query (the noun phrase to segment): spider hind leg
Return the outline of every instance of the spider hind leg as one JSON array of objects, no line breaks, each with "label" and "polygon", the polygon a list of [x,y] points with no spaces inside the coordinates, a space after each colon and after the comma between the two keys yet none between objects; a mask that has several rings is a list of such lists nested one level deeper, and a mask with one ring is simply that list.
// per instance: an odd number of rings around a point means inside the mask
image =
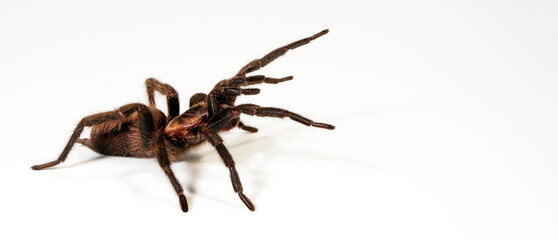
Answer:
[{"label": "spider hind leg", "polygon": [[[116,110],[112,111],[95,114],[87,116],[81,119],[75,128],[63,151],[56,160],[49,162],[37,165],[30,167],[34,170],[39,170],[55,166],[65,161],[74,144],[77,142],[80,142],[79,138],[82,132],[85,127],[90,127],[101,124],[111,122],[116,122],[123,121],[126,117],[139,109],[139,108],[144,107],[144,105],[136,103],[125,105]],[[83,144],[88,141],[83,140]],[[89,146],[93,146],[90,143]]]}]

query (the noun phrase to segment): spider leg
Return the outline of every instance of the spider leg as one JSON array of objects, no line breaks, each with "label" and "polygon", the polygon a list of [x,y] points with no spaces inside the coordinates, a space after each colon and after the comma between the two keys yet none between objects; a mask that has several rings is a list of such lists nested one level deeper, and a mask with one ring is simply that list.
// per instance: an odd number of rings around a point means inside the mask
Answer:
[{"label": "spider leg", "polygon": [[168,159],[168,155],[166,150],[164,141],[162,133],[157,138],[156,142],[157,150],[157,159],[160,166],[163,170],[171,183],[175,191],[179,198],[179,202],[183,212],[188,212],[188,206],[187,201],[183,192],[183,189],[179,182],[175,176],[170,166],[171,164],[170,160]]},{"label": "spider leg", "polygon": [[31,167],[34,170],[40,170],[46,168],[53,167],[65,161],[70,151],[81,134],[83,128],[93,126],[93,125],[110,121],[120,120],[125,117],[130,110],[137,107],[142,104],[129,104],[124,106],[117,110],[101,113],[90,115],[81,119],[74,130],[71,137],[66,146],[60,155],[57,159],[51,162],[35,165]]},{"label": "spider leg", "polygon": [[159,81],[153,78],[150,78],[145,81],[149,102],[149,106],[155,108],[155,104],[154,93],[155,90],[159,92],[167,97],[168,113],[168,120],[172,119],[180,114],[179,103],[179,96],[175,89],[171,86],[167,84],[159,82]]},{"label": "spider leg", "polygon": [[293,120],[303,124],[309,126],[327,129],[331,130],[335,129],[335,126],[328,124],[315,122],[298,114],[289,111],[284,109],[279,108],[267,107],[261,107],[257,105],[251,104],[242,104],[235,107],[241,112],[241,113],[263,117],[272,117],[281,118],[288,117]]},{"label": "spider leg", "polygon": [[169,160],[164,140],[164,128],[160,129],[156,129],[152,114],[147,107],[143,106],[137,110],[139,122],[139,127],[140,135],[145,149],[150,149],[152,144],[156,149],[156,154],[158,163],[165,173],[167,177],[171,183],[175,191],[179,198],[180,205],[183,212],[188,212],[188,206],[187,201],[183,192],[183,189],[179,182],[175,176],[170,166],[171,164],[170,160]]},{"label": "spider leg", "polygon": [[32,170],[39,170],[55,166],[65,161],[66,158],[73,146],[78,139],[82,132],[85,127],[89,127],[98,124],[106,122],[111,121],[121,120],[130,114],[134,112],[139,108],[145,105],[137,103],[135,104],[129,104],[122,107],[114,111],[107,112],[95,114],[87,116],[80,120],[73,132],[67,144],[62,152],[57,159],[54,161],[32,166]]},{"label": "spider leg", "polygon": [[233,186],[235,193],[237,193],[242,202],[252,211],[256,210],[255,209],[254,205],[249,199],[243,192],[243,188],[237,171],[235,167],[235,163],[232,157],[226,147],[224,146],[223,141],[219,135],[213,131],[207,128],[202,130],[203,134],[215,148],[219,154],[225,165],[229,169],[231,181]]},{"label": "spider leg", "polygon": [[237,87],[251,85],[258,84],[262,83],[275,84],[293,79],[293,76],[289,76],[281,78],[273,78],[267,77],[263,75],[259,75],[251,76],[247,77],[243,75],[239,76],[236,76],[230,79],[224,80],[218,83],[216,87],[217,88],[224,87],[222,88],[231,87]]},{"label": "spider leg", "polygon": [[325,34],[328,33],[328,28],[310,37],[299,40],[284,46],[272,51],[260,59],[256,59],[252,61],[243,67],[235,76],[243,76],[248,73],[252,72],[261,68],[265,66],[284,54],[289,50],[294,49],[303,45],[307,44],[313,40],[316,39]]},{"label": "spider leg", "polygon": [[[233,104],[237,95],[243,94],[242,89],[238,90],[223,90],[229,87],[233,87],[243,86],[251,84],[255,84],[264,82],[269,83],[277,83],[293,79],[292,76],[278,79],[274,78],[268,78],[266,81],[266,77],[260,75],[248,77],[245,76],[246,74],[262,68],[284,54],[288,51],[304,45],[328,33],[328,28],[314,35],[291,43],[270,52],[262,58],[253,60],[242,68],[232,79],[222,81],[216,85],[216,87],[207,95],[208,111],[208,118],[212,118],[219,110],[219,104],[222,103]],[[240,94],[230,94],[233,96],[223,96],[224,91],[236,92],[240,91]],[[259,90],[249,90],[254,94],[259,93]]]},{"label": "spider leg", "polygon": [[215,91],[217,94],[234,96],[243,95],[256,95],[260,93],[260,89],[256,88],[245,88],[231,87],[227,87],[225,88],[221,88]]},{"label": "spider leg", "polygon": [[[138,114],[140,133],[143,145],[146,149],[150,148],[152,144],[155,146],[157,159],[160,166],[166,174],[177,194],[178,195],[181,207],[184,212],[188,212],[188,208],[185,196],[184,196],[182,187],[176,178],[170,166],[170,161],[165,147],[163,129],[156,129],[154,122],[153,117],[151,113],[147,107],[144,107],[137,110]],[[155,135],[157,135],[155,139],[154,138]]]}]

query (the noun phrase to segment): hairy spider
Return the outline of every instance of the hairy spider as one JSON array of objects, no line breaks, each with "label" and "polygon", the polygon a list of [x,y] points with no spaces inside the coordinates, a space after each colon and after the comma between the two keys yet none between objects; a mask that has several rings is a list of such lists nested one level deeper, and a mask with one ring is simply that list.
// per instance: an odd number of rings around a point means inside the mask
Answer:
[{"label": "hairy spider", "polygon": [[[149,106],[139,103],[127,104],[115,110],[91,115],[84,117],[77,125],[67,144],[57,160],[39,165],[32,166],[32,170],[39,170],[57,165],[63,162],[76,142],[82,144],[99,153],[114,156],[121,156],[143,158],[156,158],[177,193],[182,211],[187,212],[188,206],[182,187],[175,176],[170,166],[172,161],[176,160],[187,153],[190,149],[207,141],[214,146],[229,171],[233,188],[243,202],[251,211],[255,210],[253,203],[245,196],[239,176],[235,168],[235,163],[218,133],[237,127],[249,132],[258,132],[256,128],[244,125],[239,118],[241,114],[253,115],[263,117],[289,118],[305,125],[333,130],[334,126],[328,124],[315,122],[302,116],[284,109],[269,107],[262,107],[252,104],[233,105],[238,95],[255,95],[261,91],[256,88],[240,88],[244,86],[262,83],[269,83],[274,84],[293,79],[292,75],[282,78],[271,78],[261,75],[249,76],[245,75],[265,66],[284,54],[289,50],[302,46],[327,33],[327,29],[310,37],[299,40],[272,51],[260,59],[255,59],[246,65],[232,78],[220,81],[208,94],[200,93],[194,94],[190,99],[189,109],[180,115],[178,93],[170,85],[162,83],[152,78],[145,80],[149,102]],[[168,108],[168,117],[155,107],[154,90],[166,96]],[[89,139],[79,139],[84,127],[92,127]]]}]

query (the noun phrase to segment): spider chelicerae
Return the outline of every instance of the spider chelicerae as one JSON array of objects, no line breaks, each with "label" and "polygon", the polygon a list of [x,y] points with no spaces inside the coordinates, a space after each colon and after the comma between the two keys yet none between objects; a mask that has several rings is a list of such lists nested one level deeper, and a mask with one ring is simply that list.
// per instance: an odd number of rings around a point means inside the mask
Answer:
[{"label": "spider chelicerae", "polygon": [[[243,192],[243,188],[232,157],[218,133],[237,127],[249,132],[258,132],[256,128],[243,124],[240,120],[240,115],[245,114],[263,117],[289,118],[305,125],[332,130],[336,128],[333,125],[315,122],[300,115],[281,108],[267,107],[262,107],[252,104],[246,104],[234,105],[236,98],[240,95],[255,95],[261,91],[256,88],[242,88],[246,86],[262,83],[275,84],[293,79],[292,75],[282,78],[272,78],[261,75],[249,76],[245,75],[265,66],[284,54],[288,51],[304,45],[329,32],[327,29],[312,36],[294,42],[272,51],[260,59],[255,59],[246,65],[232,78],[220,81],[208,94],[200,93],[195,94],[190,98],[189,109],[180,115],[178,94],[173,87],[152,78],[145,80],[149,102],[149,106],[139,103],[133,103],[122,106],[115,110],[91,115],[84,117],[77,125],[67,144],[57,160],[39,165],[32,166],[32,170],[39,170],[55,166],[63,162],[76,142],[84,145],[97,152],[105,155],[144,158],[156,158],[160,166],[166,174],[178,196],[182,211],[188,212],[188,205],[182,187],[171,169],[171,162],[178,159],[194,147],[208,141],[217,151],[229,171],[232,184],[234,190],[242,201],[251,211],[255,210],[254,205]],[[167,116],[155,107],[154,93],[156,90],[167,97],[168,112]],[[92,127],[89,139],[79,137],[85,127]]]}]

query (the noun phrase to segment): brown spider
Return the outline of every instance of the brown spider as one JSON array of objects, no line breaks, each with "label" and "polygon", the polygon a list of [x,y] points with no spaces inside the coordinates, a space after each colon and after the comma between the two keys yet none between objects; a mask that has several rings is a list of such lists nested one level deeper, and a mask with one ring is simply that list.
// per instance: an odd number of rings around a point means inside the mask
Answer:
[{"label": "brown spider", "polygon": [[[193,95],[190,99],[190,108],[182,114],[179,113],[179,104],[178,93],[170,85],[162,83],[152,78],[146,79],[146,84],[149,101],[149,106],[139,103],[127,104],[113,111],[95,114],[84,117],[77,125],[66,146],[56,161],[32,166],[32,170],[39,170],[57,165],[63,162],[76,142],[82,144],[99,153],[114,156],[121,156],[143,158],[156,158],[160,166],[166,174],[178,196],[182,211],[188,212],[188,205],[181,186],[170,167],[171,162],[186,154],[192,148],[208,141],[214,146],[228,169],[234,190],[243,202],[251,211],[255,210],[254,204],[243,194],[243,188],[232,157],[227,149],[218,133],[237,127],[249,132],[258,132],[256,128],[244,125],[239,118],[240,114],[254,115],[264,117],[289,118],[305,125],[333,130],[334,126],[323,123],[318,123],[292,112],[280,108],[262,107],[252,104],[233,105],[237,96],[258,94],[260,90],[256,88],[240,88],[244,86],[262,83],[270,83],[275,84],[292,79],[292,76],[281,78],[270,78],[260,75],[246,77],[246,74],[262,68],[290,50],[304,45],[329,32],[324,30],[312,36],[299,40],[270,52],[262,58],[254,60],[247,64],[232,78],[218,82],[209,94],[199,93]],[[168,111],[168,117],[155,107],[154,92],[156,90],[167,97]],[[85,127],[92,127],[90,139],[78,139]]]}]

